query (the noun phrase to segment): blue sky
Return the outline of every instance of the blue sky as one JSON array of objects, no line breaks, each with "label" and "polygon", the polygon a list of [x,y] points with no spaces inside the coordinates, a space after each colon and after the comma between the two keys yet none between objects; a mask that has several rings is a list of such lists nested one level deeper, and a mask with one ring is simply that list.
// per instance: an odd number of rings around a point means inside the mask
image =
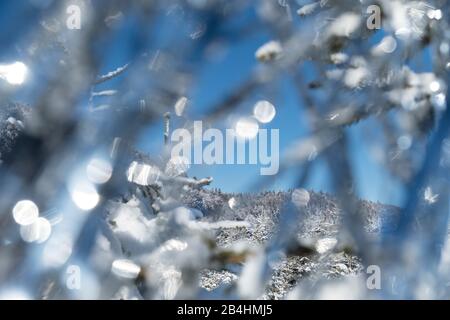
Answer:
[{"label": "blue sky", "polygon": [[[246,79],[257,64],[254,55],[256,49],[272,38],[262,29],[251,36],[228,42],[223,55],[218,59],[209,60],[201,56],[194,56],[194,63],[201,61],[196,69],[195,80],[192,84],[187,95],[190,101],[187,113],[191,120],[201,120],[204,112],[234,90]],[[376,162],[364,138],[366,127],[376,125],[370,120],[358,124],[349,129],[352,167],[356,180],[356,191],[361,198],[393,204],[402,204],[402,185],[393,180],[383,167]],[[302,111],[303,107],[288,76],[282,75],[267,88],[250,97],[236,111],[235,115],[250,115],[255,102],[262,99],[271,101],[276,107],[277,114],[272,122],[260,127],[267,129],[280,129],[280,155],[296,139],[307,136],[309,128],[307,119]],[[214,176],[214,183],[210,186],[229,192],[251,192],[259,176],[259,165],[194,165],[190,170],[189,175],[199,177]],[[136,34],[138,26],[132,16],[126,20],[113,37],[106,39],[104,45],[108,47],[108,55],[103,57],[102,71],[107,72],[115,69],[136,57],[132,39]],[[328,169],[321,160],[318,160],[308,181],[303,187],[317,191],[333,192],[330,186]],[[37,77],[42,70],[36,69],[30,61],[31,73],[30,82],[14,95],[17,100],[33,104],[32,98],[36,93],[38,86]],[[158,29],[148,30],[148,36],[156,41],[154,46],[164,47],[170,35],[177,30],[162,17]],[[20,12],[19,7],[8,2],[8,8],[0,7],[1,16],[0,25],[4,30],[15,27],[15,15],[7,12]],[[285,190],[294,187],[299,173],[294,170],[288,174],[278,178],[268,189]],[[152,154],[156,154],[162,151],[162,138],[160,139],[144,139],[138,144],[142,149]],[[7,46],[9,50],[3,50],[0,56],[2,61],[21,60],[23,53],[16,44]],[[162,121],[144,134],[158,136],[162,131]],[[226,118],[213,125],[222,129],[233,127],[233,123]],[[100,89],[113,89],[121,80],[103,85]],[[417,68],[426,68],[428,64],[425,56]],[[1,40],[8,44],[12,41],[5,32]],[[250,10],[246,19],[254,18],[254,12]],[[29,23],[36,23],[39,15],[35,15]],[[238,19],[232,23],[238,24],[243,21]],[[181,123],[180,120],[175,120],[174,124]],[[373,39],[382,37],[380,33]]]},{"label": "blue sky", "polygon": [[[231,93],[243,82],[258,63],[254,56],[256,49],[272,38],[262,32],[256,36],[231,44],[222,59],[215,61],[205,61],[198,73],[198,79],[189,95],[190,101],[188,113],[191,120],[201,120],[203,112]],[[373,125],[373,121],[359,123],[348,130],[350,138],[352,169],[356,178],[357,192],[361,198],[381,202],[400,205],[402,201],[402,188],[373,157],[364,139],[364,127]],[[308,121],[304,115],[302,103],[298,98],[291,80],[286,76],[282,76],[279,81],[274,82],[271,92],[270,96],[259,93],[247,100],[234,114],[238,115],[250,115],[255,102],[260,99],[265,99],[270,101],[275,105],[277,113],[273,121],[260,127],[267,129],[280,129],[280,155],[296,139],[307,136],[309,130]],[[201,177],[210,176],[214,177],[214,182],[211,187],[221,189],[228,192],[249,192],[260,177],[259,165],[193,165],[188,173],[192,176]],[[333,192],[329,183],[330,179],[328,169],[324,162],[319,158],[313,168],[313,173],[307,183],[303,187],[317,191]],[[286,190],[295,186],[301,170],[293,170],[287,174],[277,178],[273,184],[265,189]],[[220,129],[233,128],[233,123],[224,118],[214,125]],[[162,142],[155,142],[148,150],[156,150],[162,147]],[[151,131],[158,136],[162,131],[162,123]]]}]

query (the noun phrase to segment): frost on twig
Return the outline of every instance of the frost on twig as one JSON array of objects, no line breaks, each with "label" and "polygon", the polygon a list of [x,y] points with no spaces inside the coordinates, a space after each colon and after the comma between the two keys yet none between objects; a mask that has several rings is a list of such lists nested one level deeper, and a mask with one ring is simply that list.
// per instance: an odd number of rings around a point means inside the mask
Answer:
[{"label": "frost on twig", "polygon": [[109,96],[113,96],[117,94],[117,90],[106,90],[98,92],[93,92],[91,93],[91,97],[100,97]]},{"label": "frost on twig", "polygon": [[129,63],[128,63],[123,66],[118,68],[115,70],[108,73],[97,78],[94,82],[95,85],[100,84],[116,77],[123,73],[125,71],[126,71],[129,66]]},{"label": "frost on twig", "polygon": [[160,178],[169,182],[172,182],[178,185],[184,185],[189,186],[193,188],[200,188],[209,185],[213,181],[212,177],[203,178],[199,180],[192,178],[185,177],[181,176],[178,176],[174,177],[162,177]]},{"label": "frost on twig", "polygon": [[163,117],[164,117],[164,144],[167,145],[168,143],[170,131],[170,112],[166,112]]}]

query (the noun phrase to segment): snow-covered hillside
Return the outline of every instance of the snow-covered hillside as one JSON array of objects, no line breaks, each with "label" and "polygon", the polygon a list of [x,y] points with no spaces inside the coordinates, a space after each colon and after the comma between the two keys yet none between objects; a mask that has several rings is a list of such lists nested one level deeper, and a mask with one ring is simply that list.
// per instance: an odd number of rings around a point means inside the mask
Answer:
[{"label": "snow-covered hillside", "polygon": [[[167,299],[194,296],[206,298],[231,298],[246,297],[246,290],[242,289],[243,276],[247,278],[245,269],[264,251],[270,270],[267,279],[257,279],[255,283],[249,282],[249,286],[263,285],[262,291],[251,298],[279,299],[287,298],[290,291],[302,280],[318,282],[348,276],[356,277],[365,268],[357,254],[358,246],[339,235],[341,211],[335,199],[330,195],[298,189],[286,192],[265,192],[257,194],[229,194],[216,190],[207,190],[199,188],[186,188],[180,195],[180,204],[176,206],[173,198],[171,208],[164,211],[155,210],[155,202],[144,196],[139,199],[132,193],[120,201],[111,201],[108,212],[104,217],[107,227],[97,241],[97,252],[92,255],[103,262],[108,258],[113,266],[112,272],[120,279],[112,291],[110,287],[107,292],[117,292],[116,298],[158,298]],[[375,240],[382,217],[397,217],[398,208],[364,201],[358,201],[358,212],[366,222],[366,233]],[[286,244],[286,248],[270,249],[272,241],[277,238],[280,216],[287,210],[294,210],[292,223],[296,224],[296,239]],[[259,292],[255,287],[249,291]],[[141,187],[135,190],[139,195]]]}]

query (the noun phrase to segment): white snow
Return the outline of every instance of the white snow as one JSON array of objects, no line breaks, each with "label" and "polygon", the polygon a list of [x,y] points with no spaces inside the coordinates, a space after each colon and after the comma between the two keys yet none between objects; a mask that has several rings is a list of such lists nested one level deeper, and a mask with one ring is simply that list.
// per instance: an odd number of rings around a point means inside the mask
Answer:
[{"label": "white snow", "polygon": [[13,217],[16,223],[24,226],[33,224],[38,218],[39,216],[39,210],[37,206],[33,201],[29,200],[22,200],[18,202],[17,202],[12,211]]},{"label": "white snow", "polygon": [[349,37],[354,32],[358,29],[361,23],[361,16],[355,13],[347,12],[342,14],[333,21],[332,21],[327,30],[327,35],[330,36],[334,35],[335,36]]},{"label": "white snow", "polygon": [[141,270],[140,266],[136,265],[133,261],[126,259],[118,259],[114,261],[113,261],[112,265],[111,270],[114,274],[120,277],[128,279],[135,279],[138,275]]},{"label": "white snow", "polygon": [[297,10],[297,14],[301,16],[304,16],[312,14],[315,10],[319,7],[320,3],[318,0],[317,2],[311,3],[303,6],[299,9]]},{"label": "white snow", "polygon": [[259,127],[258,123],[256,122],[254,118],[249,117],[246,117],[239,119],[236,124],[236,132],[239,137],[245,139],[251,139],[255,138],[258,133]]},{"label": "white snow", "polygon": [[272,61],[278,59],[281,55],[283,51],[281,44],[277,41],[271,41],[266,43],[256,50],[255,56],[259,61],[266,62]]},{"label": "white snow", "polygon": [[165,170],[165,174],[170,177],[174,177],[179,176],[184,174],[189,170],[190,166],[190,161],[187,157],[181,156],[173,156],[175,157],[171,157],[166,166]]},{"label": "white snow", "polygon": [[265,264],[265,257],[262,251],[252,257],[248,259],[244,266],[240,277],[238,281],[238,291],[241,297],[245,299],[254,299],[259,296],[263,292],[264,288],[264,284],[262,280],[264,276]]},{"label": "white snow", "polygon": [[430,186],[429,186],[425,189],[424,194],[424,200],[429,204],[433,204],[437,202],[439,197],[439,194],[434,194]]},{"label": "white snow", "polygon": [[299,208],[307,206],[310,200],[310,195],[308,191],[304,189],[295,189],[292,193],[291,200],[294,204],[296,206]]},{"label": "white snow", "polygon": [[111,178],[113,169],[111,163],[107,160],[102,158],[94,157],[89,162],[86,167],[86,173],[89,180],[94,183],[98,184],[102,184],[107,182]]},{"label": "white snow", "polygon": [[128,169],[127,174],[128,181],[136,183],[136,184],[144,186],[154,184],[158,180],[161,173],[159,169],[155,166],[150,166],[152,165],[141,163],[136,162],[138,161],[133,161],[130,165]]},{"label": "white snow", "polygon": [[22,225],[20,228],[20,234],[22,238],[25,242],[30,242],[42,243],[46,241],[50,237],[52,229],[51,225],[48,220],[40,216],[39,218],[29,225]]},{"label": "white snow", "polygon": [[271,122],[274,118],[276,114],[276,110],[273,104],[266,100],[261,100],[256,103],[254,107],[253,113],[256,119],[261,123],[267,123]]},{"label": "white snow", "polygon": [[174,107],[176,115],[178,116],[182,116],[183,115],[188,102],[188,99],[185,97],[180,97],[176,102]]},{"label": "white snow", "polygon": [[0,65],[0,78],[6,80],[9,84],[14,85],[22,85],[25,80],[27,76],[28,72],[28,67],[22,62],[18,61],[13,63],[12,64]]},{"label": "white snow", "polygon": [[321,254],[325,253],[331,250],[335,247],[337,243],[337,239],[335,238],[322,238],[324,239],[319,239],[316,244],[316,251]]}]

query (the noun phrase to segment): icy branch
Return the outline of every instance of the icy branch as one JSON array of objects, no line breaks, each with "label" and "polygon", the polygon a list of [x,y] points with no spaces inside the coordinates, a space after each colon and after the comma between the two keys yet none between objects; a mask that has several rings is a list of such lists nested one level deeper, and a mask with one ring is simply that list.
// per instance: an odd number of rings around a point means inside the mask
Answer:
[{"label": "icy branch", "polygon": [[115,70],[108,73],[97,78],[94,82],[95,85],[100,84],[107,81],[112,79],[118,76],[124,72],[125,71],[126,71],[129,66],[129,63],[127,63],[127,64],[121,67],[120,67]]}]

